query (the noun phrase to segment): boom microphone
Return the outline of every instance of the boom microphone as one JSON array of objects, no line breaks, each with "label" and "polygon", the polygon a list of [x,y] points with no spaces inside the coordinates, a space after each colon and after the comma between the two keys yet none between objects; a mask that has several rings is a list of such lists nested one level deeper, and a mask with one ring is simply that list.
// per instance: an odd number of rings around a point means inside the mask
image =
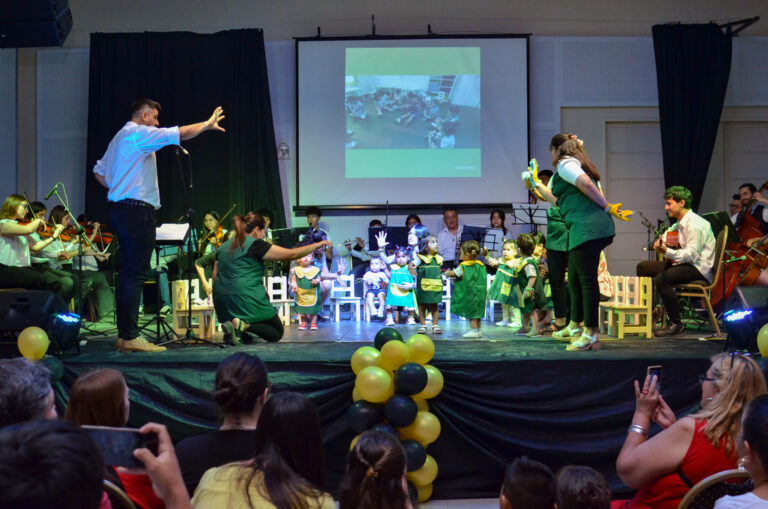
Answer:
[{"label": "boom microphone", "polygon": [[44,199],[46,200],[50,199],[51,195],[54,194],[54,193],[59,186],[60,184],[60,182],[59,182],[45,195]]}]

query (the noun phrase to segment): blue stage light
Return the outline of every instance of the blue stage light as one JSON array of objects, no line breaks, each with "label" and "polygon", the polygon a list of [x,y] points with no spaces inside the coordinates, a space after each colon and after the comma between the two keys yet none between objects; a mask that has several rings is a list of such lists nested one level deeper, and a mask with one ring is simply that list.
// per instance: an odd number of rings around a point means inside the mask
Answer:
[{"label": "blue stage light", "polygon": [[78,346],[79,333],[82,321],[79,315],[72,313],[64,314],[52,314],[49,319],[48,334],[52,342],[57,345],[60,351],[64,351],[74,347]]},{"label": "blue stage light", "polygon": [[723,316],[723,319],[729,340],[733,342],[737,350],[744,350],[755,351],[756,345],[755,340],[758,327],[756,326],[754,314],[752,309],[734,310],[727,311]]}]

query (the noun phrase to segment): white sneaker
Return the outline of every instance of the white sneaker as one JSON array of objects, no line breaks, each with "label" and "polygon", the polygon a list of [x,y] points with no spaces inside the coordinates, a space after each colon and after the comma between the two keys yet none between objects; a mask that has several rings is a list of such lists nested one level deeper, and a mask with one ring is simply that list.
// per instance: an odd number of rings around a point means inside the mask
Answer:
[{"label": "white sneaker", "polygon": [[463,334],[463,337],[466,338],[473,339],[482,338],[482,334],[480,330],[478,329],[473,329]]},{"label": "white sneaker", "polygon": [[417,323],[415,319],[413,317],[409,317],[407,320],[406,324],[409,325],[414,325]]},{"label": "white sneaker", "polygon": [[509,326],[511,322],[503,320],[502,321],[496,322],[495,325],[498,326]]},{"label": "white sneaker", "polygon": [[392,317],[388,317],[386,320],[385,325],[388,326],[394,326],[395,324],[395,323]]}]

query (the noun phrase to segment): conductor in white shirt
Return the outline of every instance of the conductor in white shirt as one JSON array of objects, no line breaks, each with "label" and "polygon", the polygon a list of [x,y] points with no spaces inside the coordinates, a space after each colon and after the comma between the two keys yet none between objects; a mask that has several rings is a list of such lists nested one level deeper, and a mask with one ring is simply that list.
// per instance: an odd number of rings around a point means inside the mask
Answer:
[{"label": "conductor in white shirt", "polygon": [[150,261],[155,243],[155,211],[160,208],[160,202],[155,151],[169,145],[178,145],[181,140],[188,140],[208,130],[225,131],[218,124],[224,118],[222,107],[217,107],[207,121],[179,127],[160,128],[158,118],[162,106],[155,101],[147,98],[133,101],[131,108],[131,118],[117,133],[110,142],[104,156],[96,162],[93,170],[96,180],[108,190],[108,200],[110,204],[110,222],[118,236],[121,250],[121,269],[118,275],[116,291],[116,313],[118,332],[117,351],[164,351],[165,347],[154,345],[139,337],[138,316],[140,297],[144,281],[149,277]]}]

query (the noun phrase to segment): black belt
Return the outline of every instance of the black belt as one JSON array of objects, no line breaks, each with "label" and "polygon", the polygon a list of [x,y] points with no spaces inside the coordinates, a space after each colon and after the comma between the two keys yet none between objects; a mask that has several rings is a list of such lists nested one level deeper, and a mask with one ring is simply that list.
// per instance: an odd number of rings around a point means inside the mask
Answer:
[{"label": "black belt", "polygon": [[149,203],[144,201],[126,198],[113,203],[125,204],[128,205],[147,207],[155,211],[155,207]]}]

